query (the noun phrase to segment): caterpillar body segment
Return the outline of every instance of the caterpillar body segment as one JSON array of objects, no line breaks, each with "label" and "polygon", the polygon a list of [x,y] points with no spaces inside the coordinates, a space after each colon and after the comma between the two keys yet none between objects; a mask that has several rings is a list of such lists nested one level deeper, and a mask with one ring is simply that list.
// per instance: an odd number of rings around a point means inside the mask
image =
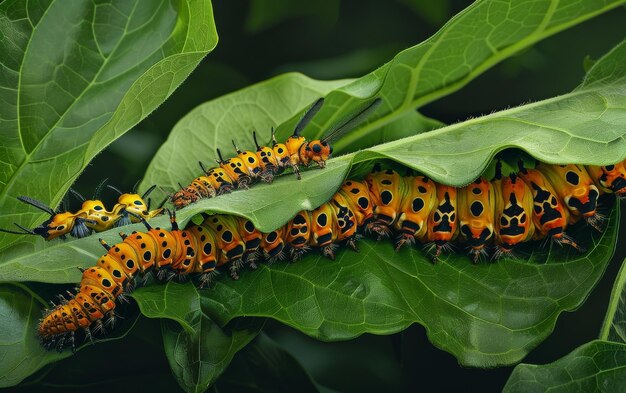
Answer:
[{"label": "caterpillar body segment", "polygon": [[[246,264],[253,268],[261,258],[269,263],[283,259],[297,260],[310,249],[318,248],[324,256],[334,259],[337,247],[344,244],[356,249],[355,241],[360,235],[370,233],[379,237],[392,237],[397,248],[420,243],[429,246],[435,262],[456,243],[466,249],[474,263],[489,256],[496,258],[512,254],[519,244],[533,240],[549,240],[583,250],[565,231],[576,221],[587,221],[585,214],[598,214],[593,209],[582,212],[578,203],[567,204],[564,197],[576,198],[583,203],[594,198],[593,189],[608,193],[615,193],[608,183],[599,188],[595,185],[606,171],[577,166],[576,173],[581,180],[578,185],[565,179],[555,180],[558,174],[565,176],[574,169],[567,166],[551,169],[543,164],[534,169],[520,168],[518,173],[503,177],[498,169],[492,181],[480,178],[464,187],[458,188],[439,184],[421,175],[402,176],[393,170],[382,170],[378,167],[363,180],[347,180],[330,200],[312,211],[300,211],[284,226],[263,234],[246,218],[222,215],[206,215],[202,223],[183,229],[178,227],[174,214],[170,212],[171,230],[151,227],[142,216],[138,218],[146,225],[146,231],[122,235],[122,242],[112,245],[101,242],[107,252],[92,267],[84,270],[78,292],[46,313],[38,328],[39,334],[47,347],[63,348],[67,343],[74,343],[74,333],[82,330],[87,338],[115,319],[115,300],[121,299],[149,274],[164,280],[198,275],[201,287],[210,284],[220,268],[228,270],[234,279],[239,278],[240,268]],[[620,184],[617,176],[610,184]]]}]

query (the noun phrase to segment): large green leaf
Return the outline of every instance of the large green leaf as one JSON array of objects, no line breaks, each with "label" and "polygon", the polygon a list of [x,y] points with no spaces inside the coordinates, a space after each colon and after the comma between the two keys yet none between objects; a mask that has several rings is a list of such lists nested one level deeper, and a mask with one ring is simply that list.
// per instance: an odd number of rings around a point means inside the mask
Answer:
[{"label": "large green leaf", "polygon": [[601,392],[609,393],[623,391],[626,384],[626,344],[596,340],[579,347],[564,357],[552,363],[545,365],[532,365],[522,364],[517,366],[514,370],[503,391],[507,393],[520,392]]},{"label": "large green leaf", "polygon": [[219,148],[226,154],[235,154],[230,141],[234,138],[241,148],[253,149],[251,130],[256,129],[263,141],[269,141],[270,126],[282,125],[277,130],[278,137],[287,138],[300,111],[319,96],[326,96],[326,105],[303,134],[310,136],[319,135],[371,97],[382,97],[383,103],[369,122],[335,143],[335,152],[353,151],[439,127],[441,123],[422,117],[415,109],[457,90],[496,64],[546,37],[624,3],[624,1],[592,0],[547,1],[541,0],[509,0],[500,2],[477,1],[452,19],[434,36],[418,45],[402,51],[389,62],[373,72],[353,81],[322,82],[295,75],[285,75],[208,103],[189,113],[174,129],[151,163],[140,188],[145,189],[155,183],[173,190],[178,188],[178,183],[187,183],[200,174],[199,160],[212,165],[216,157],[215,149]]},{"label": "large green leaf", "polygon": [[143,314],[151,318],[163,318],[162,328],[165,351],[173,373],[180,386],[188,392],[201,392],[206,390],[228,366],[236,352],[249,343],[258,333],[262,325],[259,321],[253,321],[245,326],[239,326],[223,330],[207,316],[205,310],[205,299],[201,296],[192,284],[183,285],[169,282],[164,288],[148,287],[132,295],[139,305]]},{"label": "large green leaf", "polygon": [[[53,0],[32,2],[8,0],[0,4],[0,103],[0,136],[2,140],[0,167],[0,204],[4,213],[0,216],[0,227],[9,228],[16,222],[28,227],[42,222],[46,214],[16,200],[18,195],[29,195],[55,207],[75,179],[98,152],[137,123],[163,102],[217,43],[217,39],[210,2],[198,0],[162,0],[143,3],[128,0],[98,1],[79,0],[68,2]],[[16,241],[16,236],[0,233],[0,246]],[[42,173],[49,181],[41,181]]]}]

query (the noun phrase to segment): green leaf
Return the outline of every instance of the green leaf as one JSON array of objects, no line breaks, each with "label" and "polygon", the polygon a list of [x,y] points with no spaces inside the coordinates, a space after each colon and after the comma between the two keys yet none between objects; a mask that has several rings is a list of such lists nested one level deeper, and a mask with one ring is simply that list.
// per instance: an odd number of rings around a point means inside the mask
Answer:
[{"label": "green leaf", "polygon": [[239,392],[244,391],[255,392],[293,392],[296,385],[299,392],[330,392],[331,390],[318,384],[294,356],[265,334],[261,333],[247,346],[236,357],[226,372],[219,380],[216,386],[220,392]]},{"label": "green leaf", "polygon": [[[326,98],[326,110],[322,109],[309,129],[309,135],[320,136],[336,121],[364,100],[375,96],[383,98],[383,104],[371,121],[335,143],[335,152],[353,151],[371,145],[381,127],[391,123],[399,117],[461,88],[488,69],[505,59],[547,37],[624,3],[624,0],[569,0],[565,1],[521,0],[502,1],[477,1],[454,17],[433,36],[427,40],[396,55],[391,61],[369,74],[328,94]],[[279,128],[277,136],[286,137],[292,129],[287,125]],[[415,131],[420,130],[416,124]]]},{"label": "green leaf", "polygon": [[583,345],[559,360],[546,365],[536,365],[520,364],[514,370],[503,391],[507,393],[520,392],[589,392],[593,391],[602,392],[615,392],[622,391],[626,385],[626,345],[622,343],[616,343],[597,340]]},{"label": "green leaf", "polygon": [[[67,2],[55,0],[32,2],[8,0],[0,4],[0,47],[2,70],[0,81],[0,136],[2,140],[0,167],[0,204],[7,213],[0,216],[0,228],[11,228],[15,222],[28,227],[42,223],[46,214],[16,200],[16,196],[25,195],[44,201],[55,207],[79,174],[97,153],[136,124],[164,101],[216,44],[217,39],[210,2],[193,0],[181,1],[158,0],[139,5],[138,1],[117,0],[102,3],[84,0]],[[0,232],[0,246],[16,242],[16,236]],[[51,181],[40,181],[43,173]]]},{"label": "green leaf", "polygon": [[188,392],[198,392],[205,391],[229,365],[235,353],[245,346],[259,333],[262,324],[258,319],[244,326],[238,326],[222,329],[205,314],[206,301],[191,283],[183,284],[169,283],[163,287],[156,286],[141,288],[132,295],[138,303],[143,314],[151,318],[163,318],[172,320],[178,323],[171,323],[167,319],[161,322],[165,351],[171,368],[180,386]]},{"label": "green leaf", "polygon": [[36,331],[37,323],[41,315],[41,307],[43,303],[26,286],[20,285],[1,284],[0,289],[0,329],[2,333],[0,340],[0,387],[6,387],[15,385],[48,363],[67,357],[71,354],[67,352],[62,353],[47,351],[40,345]]}]

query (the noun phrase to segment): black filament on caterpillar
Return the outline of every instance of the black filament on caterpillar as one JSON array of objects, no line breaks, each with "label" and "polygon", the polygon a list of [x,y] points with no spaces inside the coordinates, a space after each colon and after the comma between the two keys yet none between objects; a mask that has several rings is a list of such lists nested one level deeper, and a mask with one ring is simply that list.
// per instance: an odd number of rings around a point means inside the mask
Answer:
[{"label": "black filament on caterpillar", "polygon": [[171,200],[175,207],[179,209],[199,200],[230,192],[236,188],[247,188],[251,184],[258,181],[269,183],[286,169],[290,167],[300,180],[300,167],[307,167],[314,163],[323,169],[327,160],[331,157],[333,150],[330,141],[356,126],[374,112],[381,102],[379,98],[372,100],[356,113],[329,130],[326,136],[319,140],[313,140],[309,141],[301,134],[304,129],[322,107],[324,99],[320,98],[307,110],[296,126],[292,135],[284,143],[280,143],[276,140],[273,128],[271,133],[272,143],[271,147],[260,145],[257,140],[256,132],[252,132],[257,151],[241,151],[233,140],[232,143],[238,156],[227,159],[223,158],[221,151],[217,149],[218,158],[216,167],[208,169],[200,162],[200,166],[204,174],[196,178],[187,186],[179,185],[180,189],[171,196]]},{"label": "black filament on caterpillar", "polygon": [[207,215],[202,223],[181,230],[176,223],[175,214],[170,212],[171,231],[152,227],[142,218],[147,231],[121,235],[122,241],[112,246],[100,240],[107,253],[98,260],[96,266],[84,270],[77,292],[45,314],[37,329],[45,347],[62,349],[68,341],[74,348],[74,333],[82,329],[91,338],[91,328],[102,329],[102,320],[115,321],[115,301],[134,288],[137,279],[155,273],[163,280],[197,274],[201,286],[209,285],[220,267],[228,268],[233,279],[238,279],[238,269],[246,263],[253,269],[261,258],[269,262],[287,258],[297,260],[311,248],[319,248],[322,254],[333,259],[338,244],[345,244],[356,250],[356,238],[361,233],[393,238],[396,249],[419,242],[432,249],[434,262],[454,241],[466,247],[475,264],[492,249],[494,258],[512,254],[516,246],[526,241],[546,239],[584,251],[566,232],[567,226],[582,220],[599,229],[598,197],[600,193],[613,193],[622,199],[626,194],[626,161],[604,167],[538,164],[536,169],[527,169],[520,163],[519,173],[503,177],[498,167],[492,182],[481,178],[462,188],[441,185],[422,175],[402,176],[393,170],[377,167],[362,181],[348,179],[331,199],[313,211],[301,211],[285,225],[269,233],[260,233],[248,219],[235,216]]}]

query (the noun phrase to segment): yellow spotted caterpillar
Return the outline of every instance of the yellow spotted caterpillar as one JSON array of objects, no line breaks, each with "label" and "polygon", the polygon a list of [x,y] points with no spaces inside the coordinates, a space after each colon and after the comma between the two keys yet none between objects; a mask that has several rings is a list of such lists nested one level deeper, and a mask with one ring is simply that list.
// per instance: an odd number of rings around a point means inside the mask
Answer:
[{"label": "yellow spotted caterpillar", "polygon": [[209,198],[222,194],[230,192],[235,188],[247,188],[252,183],[258,180],[271,183],[276,175],[280,174],[287,168],[291,168],[300,180],[300,167],[307,167],[312,164],[316,164],[323,169],[327,160],[331,157],[333,150],[330,140],[353,128],[374,112],[380,103],[381,99],[375,99],[353,116],[328,131],[326,136],[320,140],[307,141],[301,134],[305,127],[322,107],[324,99],[320,98],[307,110],[296,126],[292,135],[283,143],[278,143],[272,130],[272,147],[259,145],[255,131],[253,137],[256,147],[256,151],[241,151],[233,140],[232,142],[238,156],[224,160],[219,149],[217,150],[218,158],[218,166],[207,170],[200,161],[200,166],[204,174],[196,178],[186,187],[179,184],[180,189],[171,196],[171,201],[177,209],[184,207],[202,198]]},{"label": "yellow spotted caterpillar", "polygon": [[142,219],[150,219],[162,213],[162,207],[151,211],[150,207],[151,201],[144,201],[157,186],[152,186],[141,196],[135,193],[123,193],[111,185],[106,185],[119,194],[118,202],[113,206],[111,210],[107,210],[103,202],[99,200],[98,196],[106,183],[106,178],[97,188],[93,198],[88,200],[71,188],[71,193],[82,202],[82,206],[77,212],[70,212],[67,208],[62,211],[55,211],[44,203],[35,199],[25,196],[17,197],[20,201],[35,207],[49,214],[49,218],[37,227],[29,229],[15,223],[20,231],[0,229],[0,232],[23,235],[32,235],[41,236],[47,240],[59,238],[66,239],[67,235],[78,238],[89,236],[93,231],[100,232],[116,227],[127,225],[133,222],[138,222]]},{"label": "yellow spotted caterpillar", "polygon": [[178,227],[174,214],[170,212],[171,230],[151,227],[143,218],[147,231],[123,235],[120,243],[111,246],[100,240],[106,251],[94,267],[85,269],[76,293],[46,312],[38,327],[38,332],[45,347],[62,349],[67,343],[74,349],[75,332],[84,331],[86,336],[103,329],[103,320],[114,323],[116,300],[133,289],[137,280],[155,273],[158,278],[167,279],[196,274],[202,287],[209,284],[220,267],[228,268],[233,279],[238,279],[238,269],[246,263],[253,269],[261,258],[269,262],[283,258],[298,259],[311,248],[317,248],[327,257],[334,258],[336,247],[342,243],[356,250],[356,239],[359,234],[373,234],[380,237],[393,237],[396,248],[418,242],[431,246],[434,261],[454,242],[467,247],[473,261],[477,262],[492,249],[494,259],[511,253],[517,244],[532,240],[547,239],[583,250],[566,232],[568,226],[581,220],[600,230],[602,218],[598,212],[598,196],[604,193],[613,193],[622,199],[626,194],[626,161],[607,166],[561,165],[539,164],[532,170],[520,164],[518,173],[503,176],[498,165],[494,179],[490,181],[480,178],[466,186],[459,188],[438,184],[423,175],[401,176],[397,171],[377,167],[362,180],[347,180],[331,199],[313,211],[302,211],[282,227],[268,233],[259,232],[251,221],[241,217],[222,215],[205,215],[203,223],[182,229]]}]

